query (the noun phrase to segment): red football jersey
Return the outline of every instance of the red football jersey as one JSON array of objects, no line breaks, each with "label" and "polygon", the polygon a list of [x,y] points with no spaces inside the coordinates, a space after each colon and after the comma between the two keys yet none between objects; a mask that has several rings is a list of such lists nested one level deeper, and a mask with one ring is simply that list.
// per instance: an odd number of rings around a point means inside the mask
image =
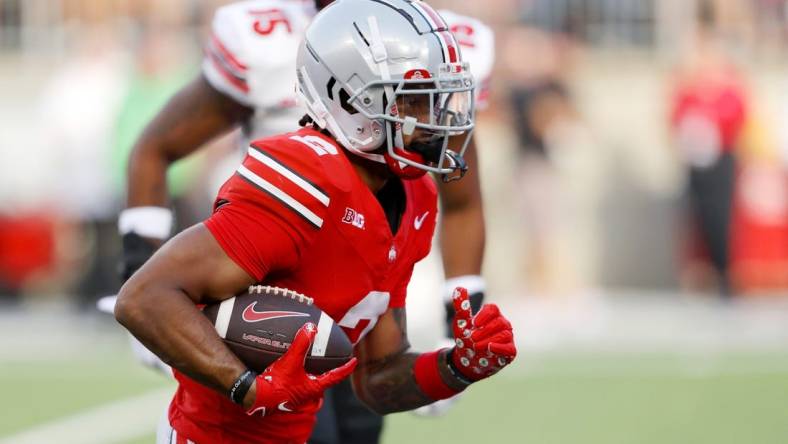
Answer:
[{"label": "red football jersey", "polygon": [[[312,129],[303,130],[253,142],[241,166],[219,191],[214,214],[204,223],[231,259],[261,283],[289,288],[313,297],[316,305],[332,317],[355,343],[374,327],[378,319],[389,307],[404,307],[406,290],[414,264],[428,254],[437,216],[437,189],[430,176],[402,182],[406,203],[397,232],[393,234],[379,201],[357,174],[344,151],[332,138]],[[176,372],[180,384],[170,408],[170,423],[179,434],[198,443],[305,443],[314,425],[316,406],[294,413],[280,413],[267,417],[249,417],[226,397]]]}]

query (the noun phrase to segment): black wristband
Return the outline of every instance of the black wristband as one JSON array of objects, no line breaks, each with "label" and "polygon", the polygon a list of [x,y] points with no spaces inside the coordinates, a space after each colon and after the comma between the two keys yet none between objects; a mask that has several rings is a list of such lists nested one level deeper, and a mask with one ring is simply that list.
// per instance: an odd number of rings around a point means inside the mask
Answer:
[{"label": "black wristband", "polygon": [[251,370],[248,369],[238,377],[229,391],[229,398],[235,403],[239,405],[243,405],[243,401],[251,386],[254,382],[258,374]]},{"label": "black wristband", "polygon": [[467,378],[455,367],[453,360],[453,355],[456,349],[452,347],[446,355],[446,362],[452,376],[460,383],[466,386],[471,385],[474,381]]}]

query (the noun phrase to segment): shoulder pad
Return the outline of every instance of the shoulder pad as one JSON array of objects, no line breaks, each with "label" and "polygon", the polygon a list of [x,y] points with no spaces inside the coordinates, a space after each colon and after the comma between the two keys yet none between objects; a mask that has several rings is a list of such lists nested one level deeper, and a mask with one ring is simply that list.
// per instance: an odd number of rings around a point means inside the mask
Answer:
[{"label": "shoulder pad", "polygon": [[312,15],[302,2],[275,0],[253,0],[229,4],[218,9],[214,15],[210,36],[206,44],[203,72],[211,85],[240,103],[250,107],[269,107],[292,100],[292,85],[295,81],[295,52]]}]

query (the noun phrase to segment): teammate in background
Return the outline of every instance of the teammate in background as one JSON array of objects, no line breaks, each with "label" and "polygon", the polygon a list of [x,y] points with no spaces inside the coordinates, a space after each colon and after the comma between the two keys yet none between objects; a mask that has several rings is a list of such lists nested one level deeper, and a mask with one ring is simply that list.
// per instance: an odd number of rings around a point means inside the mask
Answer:
[{"label": "teammate in background", "polygon": [[[353,372],[353,390],[371,408],[382,414],[416,408],[455,395],[470,384],[493,375],[511,362],[516,354],[511,326],[494,305],[485,305],[474,317],[466,289],[458,288],[454,294],[453,347],[422,354],[409,352],[404,309],[406,288],[415,263],[428,254],[437,217],[435,182],[424,174],[429,171],[445,178],[461,178],[467,167],[462,157],[473,129],[473,79],[451,36],[428,6],[404,0],[341,0],[315,17],[298,52],[298,92],[308,109],[302,130],[253,142],[241,166],[219,191],[211,218],[175,236],[122,287],[115,311],[118,320],[144,344],[174,368],[179,387],[169,409],[170,433],[159,440],[233,443],[304,442],[309,436],[324,390]],[[322,375],[306,375],[303,357],[317,333],[313,323],[301,329],[289,351],[259,376],[248,370],[226,346],[195,305],[221,301],[258,282],[285,287],[313,296],[315,304],[336,320],[355,344],[355,360]]]},{"label": "teammate in background", "polygon": [[[212,138],[241,125],[248,140],[292,130],[304,110],[296,105],[291,86],[295,83],[294,58],[306,27],[317,9],[324,7],[329,1],[254,0],[227,5],[216,12],[201,75],[183,88],[151,122],[134,147],[129,163],[128,209],[121,213],[119,224],[124,246],[124,274],[127,278],[148,259],[171,232],[172,214],[167,207],[166,172],[171,163],[193,152]],[[440,244],[447,279],[444,292],[446,305],[447,337],[453,336],[449,324],[454,314],[450,297],[453,287],[468,287],[475,312],[481,306],[485,284],[480,276],[484,242],[484,223],[476,162],[475,144],[472,139],[465,156],[470,171],[463,180],[438,184],[442,207]],[[368,411],[355,400],[348,384],[341,384],[328,395],[319,417],[320,442],[367,443],[378,442],[383,420]],[[465,60],[470,62],[472,71],[477,81],[477,108],[486,104],[493,51],[492,31],[479,21],[441,10],[446,22],[425,4],[418,2],[415,6],[433,26],[451,29],[455,34]],[[161,364],[156,357],[139,346],[136,353],[149,365]]]}]

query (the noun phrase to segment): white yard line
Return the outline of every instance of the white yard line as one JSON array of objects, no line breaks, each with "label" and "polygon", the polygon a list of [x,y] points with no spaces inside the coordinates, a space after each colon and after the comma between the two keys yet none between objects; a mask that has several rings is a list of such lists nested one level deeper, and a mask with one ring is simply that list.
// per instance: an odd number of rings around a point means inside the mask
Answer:
[{"label": "white yard line", "polygon": [[142,395],[98,406],[82,412],[46,423],[4,438],[0,438],[0,444],[38,444],[47,443],[70,444],[108,444],[126,441],[145,435],[154,433],[157,425],[173,393],[172,387],[148,392]]}]

